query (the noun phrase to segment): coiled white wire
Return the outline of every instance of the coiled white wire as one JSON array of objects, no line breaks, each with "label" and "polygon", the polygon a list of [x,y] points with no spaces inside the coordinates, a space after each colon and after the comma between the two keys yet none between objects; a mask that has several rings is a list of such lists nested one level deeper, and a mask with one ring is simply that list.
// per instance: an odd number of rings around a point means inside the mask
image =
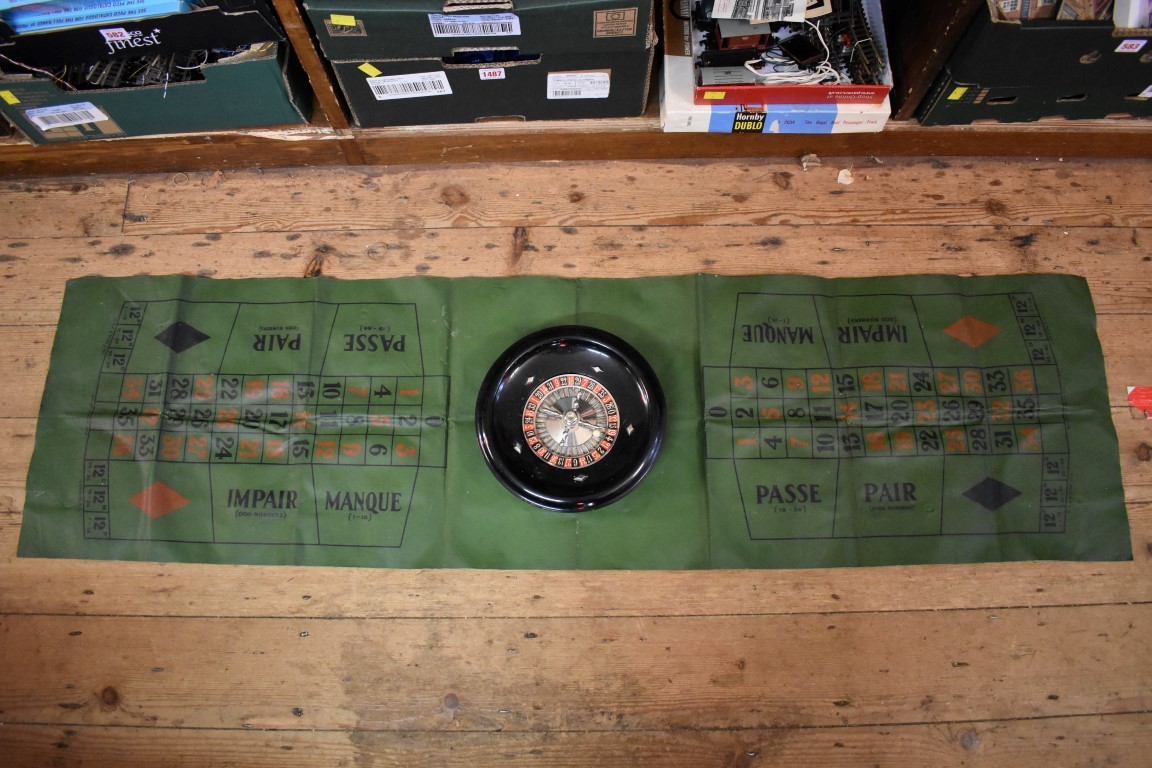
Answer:
[{"label": "coiled white wire", "polygon": [[[805,85],[843,82],[842,74],[830,63],[831,53],[819,27],[805,18],[804,23],[812,27],[824,50],[825,56],[823,61],[810,69],[802,69],[790,58],[767,53],[762,54],[760,59],[745,62],[743,66],[765,84],[776,84]],[[753,66],[758,61],[769,67],[786,66],[790,69],[778,71],[764,71]]]}]

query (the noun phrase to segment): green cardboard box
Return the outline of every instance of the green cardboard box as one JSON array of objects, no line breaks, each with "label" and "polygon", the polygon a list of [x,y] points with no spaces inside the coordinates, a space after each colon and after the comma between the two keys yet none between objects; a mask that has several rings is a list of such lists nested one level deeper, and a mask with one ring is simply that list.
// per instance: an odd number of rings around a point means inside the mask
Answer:
[{"label": "green cardboard box", "polygon": [[335,62],[334,69],[356,124],[361,127],[462,123],[489,120],[535,120],[626,117],[642,114],[646,106],[653,51],[649,49],[634,52],[606,53],[594,57],[584,54],[546,54],[530,60],[486,65],[446,65],[442,59],[420,59]]},{"label": "green cardboard box", "polygon": [[460,123],[488,120],[532,120],[627,117],[641,115],[646,108],[655,49],[653,0],[516,0],[483,4],[483,8],[461,0],[396,0],[383,5],[375,0],[307,0],[305,6],[347,101],[356,126],[367,127]]},{"label": "green cardboard box", "polygon": [[1057,19],[1009,21],[998,18],[990,5],[980,9],[919,108],[919,119],[923,125],[961,125],[980,120],[1008,123],[1035,121],[1044,118],[1097,119],[1121,115],[1137,117],[1152,117],[1152,31],[1116,28],[1111,20],[1081,21]]},{"label": "green cardboard box", "polygon": [[526,54],[584,53],[589,55],[643,49],[653,18],[652,0],[498,0],[480,3],[470,0],[305,0],[304,5],[324,54],[332,61],[446,57],[461,49],[477,50],[515,48]]},{"label": "green cardboard box", "polygon": [[131,20],[116,20],[16,35],[0,18],[0,52],[8,61],[49,69],[65,63],[74,64],[108,59],[137,57],[141,55],[205,49],[236,49],[245,45],[285,39],[274,11],[266,0],[203,0],[191,11]]},{"label": "green cardboard box", "polygon": [[68,91],[42,75],[6,74],[0,77],[0,111],[36,145],[95,139],[250,128],[308,123],[313,103],[305,74],[287,45],[271,42],[202,68],[203,79],[191,82],[113,89]]}]

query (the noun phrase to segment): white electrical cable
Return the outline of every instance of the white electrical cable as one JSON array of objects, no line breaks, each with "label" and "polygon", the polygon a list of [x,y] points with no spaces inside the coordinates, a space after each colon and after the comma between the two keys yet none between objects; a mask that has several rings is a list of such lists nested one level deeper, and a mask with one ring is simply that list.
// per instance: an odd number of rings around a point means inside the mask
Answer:
[{"label": "white electrical cable", "polygon": [[[791,59],[764,53],[759,60],[751,60],[744,63],[745,68],[765,84],[774,85],[812,85],[832,82],[837,83],[843,82],[842,75],[830,64],[831,52],[818,26],[804,18],[804,22],[813,28],[825,52],[824,61],[809,69],[802,69]],[[777,70],[766,72],[753,66],[755,61],[759,61],[768,66],[789,66],[788,70]]]},{"label": "white electrical cable", "polygon": [[207,50],[203,50],[203,61],[196,65],[190,66],[180,66],[173,64],[173,68],[187,71],[198,70],[207,64],[210,57],[210,52]]}]

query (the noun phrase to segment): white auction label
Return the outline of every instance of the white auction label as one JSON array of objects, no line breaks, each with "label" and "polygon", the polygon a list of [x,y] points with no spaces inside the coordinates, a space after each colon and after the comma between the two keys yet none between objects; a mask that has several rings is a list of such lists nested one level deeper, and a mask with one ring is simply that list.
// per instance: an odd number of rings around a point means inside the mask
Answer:
[{"label": "white auction label", "polygon": [[72,126],[109,120],[110,118],[92,103],[86,102],[81,102],[64,105],[29,109],[23,114],[42,131],[56,128]]},{"label": "white auction label", "polygon": [[516,14],[500,14],[464,15],[428,14],[434,37],[475,37],[498,36],[517,36],[521,34],[520,22]]},{"label": "white auction label", "polygon": [[505,68],[487,68],[478,70],[480,79],[483,80],[502,80],[506,78]]},{"label": "white auction label", "polygon": [[1120,53],[1136,53],[1142,50],[1148,42],[1146,39],[1126,39],[1116,48],[1115,52]]},{"label": "white auction label", "polygon": [[99,31],[106,41],[128,40],[130,36],[127,30],[123,28],[108,28],[104,29],[99,29]]},{"label": "white auction label", "polygon": [[453,93],[445,72],[429,72],[414,74],[371,77],[365,81],[371,89],[376,100],[386,100],[448,95]]},{"label": "white auction label", "polygon": [[611,77],[609,71],[599,70],[588,71],[550,72],[547,78],[548,99],[588,99],[609,98]]}]

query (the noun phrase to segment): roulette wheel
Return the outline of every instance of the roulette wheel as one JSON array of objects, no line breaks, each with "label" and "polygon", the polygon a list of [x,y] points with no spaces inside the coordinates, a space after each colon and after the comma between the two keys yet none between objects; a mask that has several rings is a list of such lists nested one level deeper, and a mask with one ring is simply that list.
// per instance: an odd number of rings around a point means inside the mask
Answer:
[{"label": "roulette wheel", "polygon": [[625,496],[645,477],[657,458],[665,431],[665,401],[655,373],[641,355],[622,339],[598,329],[582,326],[559,326],[542,330],[518,340],[498,358],[485,377],[478,394],[476,409],[477,435],[485,461],[498,480],[515,495],[539,507],[574,513],[604,506]]}]

